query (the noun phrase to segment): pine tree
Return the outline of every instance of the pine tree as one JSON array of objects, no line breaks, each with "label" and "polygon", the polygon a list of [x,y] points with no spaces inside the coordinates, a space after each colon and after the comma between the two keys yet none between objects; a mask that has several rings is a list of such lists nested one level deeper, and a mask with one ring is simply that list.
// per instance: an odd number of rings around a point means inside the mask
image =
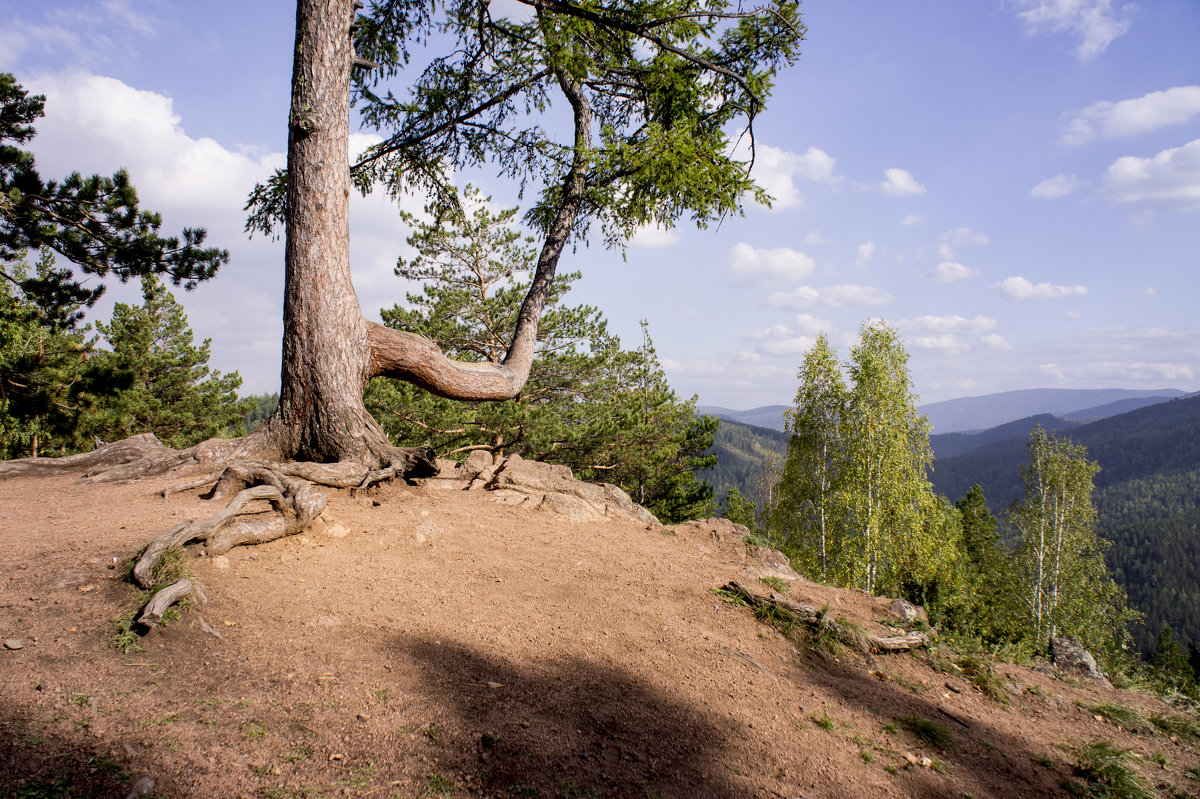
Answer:
[{"label": "pine tree", "polygon": [[[366,392],[367,407],[391,438],[423,442],[452,457],[477,448],[570,466],[581,478],[615,483],[665,521],[676,521],[710,513],[712,489],[695,478],[694,471],[712,462],[703,452],[710,446],[717,421],[708,417],[696,419],[694,401],[682,402],[669,387],[644,324],[642,347],[626,351],[594,306],[566,306],[562,300],[579,274],[557,277],[538,328],[535,357],[527,384],[514,400],[467,403],[443,399],[408,383],[383,378],[372,381]],[[420,292],[407,294],[407,304],[381,312],[387,326],[427,336],[458,361],[499,364],[508,350],[536,255],[514,227],[516,209],[491,210],[486,198],[468,186],[459,202],[428,207],[428,219],[406,218],[416,227],[409,241],[418,255],[397,265],[397,276],[422,283]]]},{"label": "pine tree", "polygon": [[715,510],[712,487],[696,477],[696,471],[713,466],[717,457],[709,452],[719,422],[714,416],[696,416],[695,397],[683,402],[669,385],[649,334],[647,321],[642,320],[642,345],[616,374],[616,391],[601,404],[600,414],[611,419],[612,439],[600,442],[601,461],[610,465],[580,470],[582,477],[593,479],[605,479],[618,485],[665,522],[671,523],[711,515]]},{"label": "pine tree", "polygon": [[97,368],[119,392],[99,400],[85,427],[87,432],[103,440],[112,440],[150,431],[170,447],[185,447],[214,436],[241,433],[243,416],[253,405],[238,400],[236,391],[242,380],[236,371],[227,375],[209,370],[210,340],[205,339],[199,347],[193,345],[193,335],[182,307],[157,277],[142,277],[143,303],[139,307],[117,302],[110,322],[95,325],[111,349],[97,353]]},{"label": "pine tree", "polygon": [[1001,546],[998,520],[988,507],[982,488],[975,483],[955,505],[960,515],[962,533],[960,547],[963,574],[967,601],[950,623],[956,628],[977,635],[990,642],[1014,638],[1017,626],[1013,614],[1013,588],[1011,555]]},{"label": "pine tree", "polygon": [[1031,432],[1029,440],[1030,463],[1021,470],[1026,497],[1009,511],[1008,520],[1022,536],[1017,554],[1021,596],[1025,609],[1027,637],[1039,648],[1044,647],[1052,635],[1078,636],[1086,646],[1110,661],[1118,656],[1128,637],[1127,626],[1136,615],[1125,608],[1125,594],[1109,574],[1103,556],[1109,544],[1094,533],[1096,513],[1092,503],[1093,480],[1100,466],[1087,459],[1085,448],[1038,427]]},{"label": "pine tree", "polygon": [[843,486],[846,470],[846,430],[849,395],[845,386],[840,365],[826,335],[822,334],[806,355],[800,370],[795,409],[785,412],[785,426],[790,435],[787,457],[771,509],[769,525],[770,534],[798,564],[800,570],[818,580],[846,579],[838,568],[843,565],[841,543],[844,529]]},{"label": "pine tree", "polygon": [[741,524],[749,529],[754,534],[757,528],[756,522],[755,505],[743,495],[737,487],[731,487],[727,493],[723,517],[737,524]]},{"label": "pine tree", "polygon": [[34,271],[21,259],[5,263],[4,271],[12,281],[0,279],[0,455],[7,457],[37,456],[53,450],[73,450],[77,444],[75,430],[79,408],[79,389],[84,382],[91,345],[86,329],[76,329],[79,305],[59,302],[48,308],[39,303],[42,296],[39,292],[26,293],[23,287],[52,281],[59,270],[49,250],[43,250]]}]

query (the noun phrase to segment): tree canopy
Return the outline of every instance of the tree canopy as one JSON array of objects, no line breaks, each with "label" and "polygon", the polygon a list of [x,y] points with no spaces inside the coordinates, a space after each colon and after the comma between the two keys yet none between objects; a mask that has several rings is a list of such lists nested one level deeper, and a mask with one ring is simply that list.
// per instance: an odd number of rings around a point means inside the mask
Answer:
[{"label": "tree canopy", "polygon": [[207,233],[201,228],[185,228],[180,236],[159,236],[162,220],[158,214],[140,208],[136,191],[124,169],[109,177],[72,173],[60,181],[41,178],[32,153],[20,147],[35,137],[35,121],[44,115],[45,97],[27,93],[9,73],[0,73],[0,279],[14,285],[46,314],[71,325],[82,318],[82,308],[92,305],[104,292],[104,284],[90,285],[70,268],[52,267],[21,275],[10,266],[28,251],[50,250],[70,262],[85,276],[103,277],[112,274],[122,281],[153,274],[167,275],[174,284],[190,288],[214,275],[229,258],[225,250],[203,247]]},{"label": "tree canopy", "polygon": [[[452,458],[475,448],[567,465],[581,477],[615,483],[666,521],[691,517],[709,510],[711,489],[694,477],[694,470],[711,464],[713,457],[702,454],[710,444],[715,420],[695,417],[694,401],[682,402],[668,386],[647,334],[640,348],[626,349],[608,329],[602,313],[592,306],[567,306],[563,301],[578,274],[559,275],[538,326],[537,350],[528,381],[515,399],[499,402],[459,402],[438,397],[401,381],[378,378],[367,387],[367,407],[392,439],[426,443]],[[468,186],[461,201],[450,206],[429,205],[427,219],[406,215],[415,232],[408,238],[418,255],[397,265],[397,276],[420,283],[420,291],[407,294],[407,303],[381,311],[387,326],[428,336],[449,356],[464,362],[499,362],[508,350],[536,252],[514,226],[515,209],[492,210],[486,198]]]}]

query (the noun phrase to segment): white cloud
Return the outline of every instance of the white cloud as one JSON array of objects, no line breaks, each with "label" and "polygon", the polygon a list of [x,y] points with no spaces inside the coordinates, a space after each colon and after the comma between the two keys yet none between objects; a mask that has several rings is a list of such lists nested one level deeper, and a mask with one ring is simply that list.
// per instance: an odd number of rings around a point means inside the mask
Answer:
[{"label": "white cloud", "polygon": [[1075,191],[1079,184],[1078,178],[1074,175],[1059,174],[1052,178],[1044,180],[1032,188],[1029,193],[1030,197],[1038,199],[1057,199],[1068,195]]},{"label": "white cloud", "polygon": [[1101,101],[1075,113],[1065,126],[1058,142],[1066,146],[1077,146],[1099,139],[1107,139],[1144,134],[1168,125],[1184,123],[1200,113],[1200,85],[1188,85],[1147,93],[1141,97],[1114,102]]},{"label": "white cloud", "polygon": [[942,233],[939,237],[938,256],[945,260],[953,260],[956,256],[956,252],[958,248],[970,246],[986,246],[990,244],[989,238],[984,234],[967,227],[960,227]]},{"label": "white cloud", "polygon": [[861,268],[869,264],[876,248],[875,244],[871,240],[857,246],[856,254],[855,265]]},{"label": "white cloud", "polygon": [[1017,7],[1024,9],[1017,14],[1025,25],[1027,34],[1068,33],[1078,37],[1080,41],[1076,53],[1080,61],[1088,61],[1102,53],[1111,43],[1128,31],[1138,7],[1131,2],[1114,9],[1112,0],[1017,0]]},{"label": "white cloud", "polygon": [[917,181],[907,170],[896,168],[889,168],[884,170],[885,180],[880,183],[878,187],[883,194],[893,197],[901,197],[922,194],[926,192],[926,187]]},{"label": "white cloud", "polygon": [[1146,297],[1152,297],[1157,296],[1158,290],[1154,287],[1147,287],[1141,292],[1141,296]]},{"label": "white cloud", "polygon": [[833,325],[832,321],[818,318],[808,314],[800,314],[795,317],[795,322],[799,333],[814,337],[825,331],[829,331],[833,330]]},{"label": "white cloud", "polygon": [[681,238],[678,232],[672,229],[665,229],[655,225],[640,227],[629,240],[630,247],[659,248],[671,246],[678,242]]},{"label": "white cloud", "polygon": [[758,145],[755,151],[754,178],[773,199],[772,208],[777,209],[800,207],[804,202],[797,182],[802,179],[824,185],[835,185],[840,180],[835,173],[836,159],[817,147],[810,146],[804,154],[798,154],[767,145]]},{"label": "white cloud", "polygon": [[806,234],[804,241],[807,244],[811,246],[819,246],[832,244],[834,241],[833,239],[824,235],[819,230],[814,230]]},{"label": "white cloud", "polygon": [[815,337],[798,334],[786,325],[778,324],[770,327],[746,333],[743,338],[753,342],[759,351],[769,355],[792,355],[807,352],[815,343]]},{"label": "white cloud", "polygon": [[1008,343],[1004,336],[995,333],[986,335],[980,337],[980,341],[990,348],[998,350],[1007,350],[1012,349],[1012,345]]},{"label": "white cloud", "polygon": [[922,276],[925,281],[949,284],[980,275],[980,270],[967,267],[960,263],[949,261],[942,261],[930,272]]},{"label": "white cloud", "polygon": [[[278,389],[282,306],[283,244],[261,236],[248,241],[243,231],[245,199],[252,186],[286,161],[283,152],[254,157],[228,149],[213,139],[189,137],[168,96],[133,88],[115,79],[77,72],[39,77],[26,83],[29,90],[47,95],[46,116],[38,123],[38,135],[31,143],[43,175],[58,177],[74,170],[107,174],[126,167],[145,207],[162,213],[165,234],[175,234],[186,225],[208,229],[208,244],[228,248],[232,257],[216,279],[181,297],[199,338],[213,338],[213,363],[224,372],[236,367],[244,378],[243,390],[251,393]],[[397,206],[382,192],[365,197],[351,193],[351,255],[355,282],[365,314],[378,319],[378,308],[392,305],[405,289],[392,273],[407,232],[397,215]],[[113,301],[137,301],[135,288],[109,280],[109,294],[90,316],[105,318]],[[355,133],[350,147],[358,149],[379,138]],[[422,203],[407,198],[403,207],[417,213]]]},{"label": "white cloud", "polygon": [[1084,314],[1080,311],[1076,310],[1068,311],[1062,314],[1063,319],[1071,321],[1079,321],[1084,318]]},{"label": "white cloud", "polygon": [[811,308],[824,308],[833,309],[847,307],[872,306],[880,306],[892,303],[895,298],[880,288],[850,284],[840,284],[819,289],[807,286],[801,286],[790,292],[773,292],[769,298],[769,304],[776,307]]},{"label": "white cloud", "polygon": [[955,315],[934,316],[927,315],[911,319],[901,319],[896,322],[896,327],[908,345],[915,349],[938,351],[950,354],[956,354],[969,351],[971,347],[970,338],[993,334],[998,324],[995,318],[979,316],[972,318]]},{"label": "white cloud", "polygon": [[1105,194],[1114,202],[1129,203],[1145,203],[1179,211],[1189,211],[1200,208],[1200,139],[1196,139],[1180,147],[1165,150],[1150,158],[1127,156],[1120,158],[1108,167],[1103,178]]},{"label": "white cloud", "polygon": [[730,251],[731,259],[728,271],[730,276],[737,280],[764,285],[776,284],[782,282],[794,282],[811,274],[815,266],[815,261],[809,256],[802,252],[788,248],[761,249],[744,242],[738,242]]},{"label": "white cloud", "polygon": [[1055,299],[1073,296],[1083,296],[1088,294],[1088,287],[1081,285],[1056,285],[1045,282],[1035,284],[1023,277],[1016,276],[1005,279],[988,287],[1011,300],[1023,300],[1036,299],[1040,300]]},{"label": "white cloud", "polygon": [[901,219],[900,224],[905,227],[910,227],[918,225],[924,221],[922,215],[915,213],[908,215]]}]

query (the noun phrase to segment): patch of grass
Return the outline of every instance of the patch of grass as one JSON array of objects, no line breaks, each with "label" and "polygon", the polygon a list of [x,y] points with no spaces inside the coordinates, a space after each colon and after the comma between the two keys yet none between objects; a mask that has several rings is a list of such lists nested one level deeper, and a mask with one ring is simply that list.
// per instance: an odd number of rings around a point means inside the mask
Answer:
[{"label": "patch of grass", "polygon": [[11,795],[15,799],[69,799],[73,796],[71,784],[64,780],[59,780],[52,783],[45,782],[37,777],[18,786]]},{"label": "patch of grass", "polygon": [[1133,732],[1149,730],[1149,725],[1145,717],[1136,709],[1110,702],[1091,704],[1080,701],[1078,705],[1122,728]]},{"label": "patch of grass", "polygon": [[972,653],[961,656],[958,660],[958,665],[970,679],[973,685],[989,698],[1003,706],[1007,706],[1008,698],[1003,682],[996,674],[992,660],[988,657],[978,653]]},{"label": "patch of grass", "polygon": [[382,701],[386,701],[389,696],[389,691],[385,688],[376,688],[373,693],[376,699]]},{"label": "patch of grass", "polygon": [[[159,591],[182,577],[192,577],[193,573],[187,563],[183,548],[175,547],[166,551],[155,566],[152,573],[155,582],[154,587],[137,593],[135,606],[112,620],[113,637],[107,646],[125,654],[145,651],[140,645],[140,639],[145,630],[136,620],[139,611]],[[187,596],[163,612],[161,624],[165,625],[181,618],[181,610],[191,606],[193,597]],[[129,559],[123,567],[122,576],[125,582],[133,583],[133,568],[145,550],[144,546],[134,558]]]},{"label": "patch of grass", "polygon": [[293,746],[292,750],[287,755],[283,756],[282,761],[289,763],[293,763],[305,760],[312,755],[314,750],[311,745],[303,744]]},{"label": "patch of grass", "polygon": [[1047,768],[1053,768],[1053,762],[1047,755],[1043,755],[1032,760],[1038,765]]},{"label": "patch of grass", "polygon": [[810,714],[809,719],[818,727],[827,732],[832,732],[836,726],[836,722],[824,711],[818,716],[816,713]]},{"label": "patch of grass", "polygon": [[791,585],[786,581],[779,577],[767,576],[760,576],[759,581],[768,586],[778,593],[787,594],[791,594]]},{"label": "patch of grass", "polygon": [[895,683],[917,695],[924,695],[928,690],[927,686],[916,683],[914,683],[899,675],[891,675],[887,675],[889,680]]},{"label": "patch of grass", "polygon": [[[1155,799],[1156,795],[1142,776],[1131,764],[1130,751],[1101,740],[1084,745],[1077,753],[1076,772],[1089,783],[1089,791],[1094,795],[1110,796],[1116,799]],[[1100,788],[1106,792],[1101,794],[1095,788]]]},{"label": "patch of grass", "polygon": [[873,753],[867,750],[860,751],[860,756],[865,763],[871,763],[875,761],[875,757]]},{"label": "patch of grass", "polygon": [[111,621],[113,636],[108,645],[123,654],[129,654],[143,652],[144,648],[140,645],[141,636],[134,630],[135,621],[140,605],[129,610]]},{"label": "patch of grass", "polygon": [[422,734],[431,742],[437,742],[440,732],[440,724],[432,723],[427,726],[422,730]]},{"label": "patch of grass", "polygon": [[371,760],[366,765],[356,768],[349,783],[351,787],[359,789],[365,788],[377,774],[377,768]]},{"label": "patch of grass", "polygon": [[711,588],[710,592],[719,597],[728,604],[735,606],[745,606],[748,604],[740,593],[724,588]]},{"label": "patch of grass", "polygon": [[509,794],[515,797],[538,797],[540,793],[539,789],[534,786],[517,783],[509,787]]},{"label": "patch of grass", "polygon": [[897,724],[890,722],[883,725],[882,732],[888,735],[894,735],[899,729]]},{"label": "patch of grass", "polygon": [[936,758],[933,758],[930,767],[936,773],[944,775],[949,773],[952,769],[952,766]]},{"label": "patch of grass", "polygon": [[770,549],[770,546],[766,538],[761,535],[752,533],[745,536],[743,540],[745,544],[763,549]]},{"label": "patch of grass", "polygon": [[924,718],[913,713],[910,713],[895,720],[897,724],[931,745],[939,749],[945,750],[954,744],[954,736],[947,727],[941,723]]},{"label": "patch of grass", "polygon": [[796,632],[800,621],[791,613],[785,609],[772,605],[761,605],[754,608],[755,619],[773,628],[785,637],[791,638]]},{"label": "patch of grass", "polygon": [[870,635],[864,627],[844,617],[837,617],[837,637],[847,648],[860,653],[870,653],[872,646]]},{"label": "patch of grass", "polygon": [[1200,781],[1200,764],[1194,767],[1185,771],[1184,774],[1191,779],[1198,781]]},{"label": "patch of grass", "polygon": [[1152,725],[1165,733],[1179,737],[1200,738],[1200,722],[1196,718],[1184,715],[1174,714],[1169,715],[1156,713],[1151,715],[1149,720]]},{"label": "patch of grass", "polygon": [[258,721],[252,721],[241,725],[241,730],[242,738],[249,740],[260,740],[264,738],[268,735],[269,729],[266,724]]}]

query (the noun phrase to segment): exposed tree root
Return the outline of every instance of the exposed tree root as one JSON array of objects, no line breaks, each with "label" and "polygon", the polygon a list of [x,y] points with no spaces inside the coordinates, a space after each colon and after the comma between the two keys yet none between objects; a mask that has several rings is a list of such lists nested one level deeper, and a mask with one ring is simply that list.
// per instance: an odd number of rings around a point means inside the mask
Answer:
[{"label": "exposed tree root", "polygon": [[[364,488],[393,478],[422,477],[436,473],[434,450],[427,447],[392,447],[381,433],[382,441],[370,447],[361,460],[349,459],[334,463],[288,462],[275,435],[264,426],[249,435],[234,439],[210,439],[187,449],[177,450],[165,446],[152,434],[141,434],[100,447],[90,452],[57,458],[37,457],[0,462],[0,479],[70,473],[79,473],[86,482],[126,482],[196,467],[207,469],[209,476],[184,484],[193,488],[204,485],[229,465],[248,462],[256,466],[267,466],[280,474],[335,488]],[[165,497],[185,488],[177,487],[162,492]]]},{"label": "exposed tree root", "polygon": [[[307,482],[280,473],[263,465],[239,465],[226,468],[207,496],[218,498],[235,494],[226,507],[206,520],[185,522],[157,536],[146,548],[133,569],[133,578],[141,587],[150,588],[155,584],[154,569],[167,552],[194,541],[203,542],[209,555],[221,555],[235,546],[253,543],[262,543],[298,533],[308,528],[326,507],[327,497]],[[267,500],[280,515],[241,517],[243,508],[253,500]]]},{"label": "exposed tree root", "polygon": [[750,591],[734,580],[723,586],[722,590],[741,599],[757,610],[768,610],[777,618],[782,617],[788,620],[804,624],[814,631],[827,631],[833,633],[839,640],[861,642],[869,651],[883,653],[908,651],[929,645],[930,639],[925,632],[914,631],[898,636],[879,636],[863,631],[846,627],[831,619],[828,615],[813,607],[788,601],[772,595],[764,596]]},{"label": "exposed tree root", "polygon": [[170,606],[191,594],[194,588],[192,581],[186,578],[181,578],[156,592],[149,602],[144,607],[138,619],[138,623],[151,627],[157,626]]}]

